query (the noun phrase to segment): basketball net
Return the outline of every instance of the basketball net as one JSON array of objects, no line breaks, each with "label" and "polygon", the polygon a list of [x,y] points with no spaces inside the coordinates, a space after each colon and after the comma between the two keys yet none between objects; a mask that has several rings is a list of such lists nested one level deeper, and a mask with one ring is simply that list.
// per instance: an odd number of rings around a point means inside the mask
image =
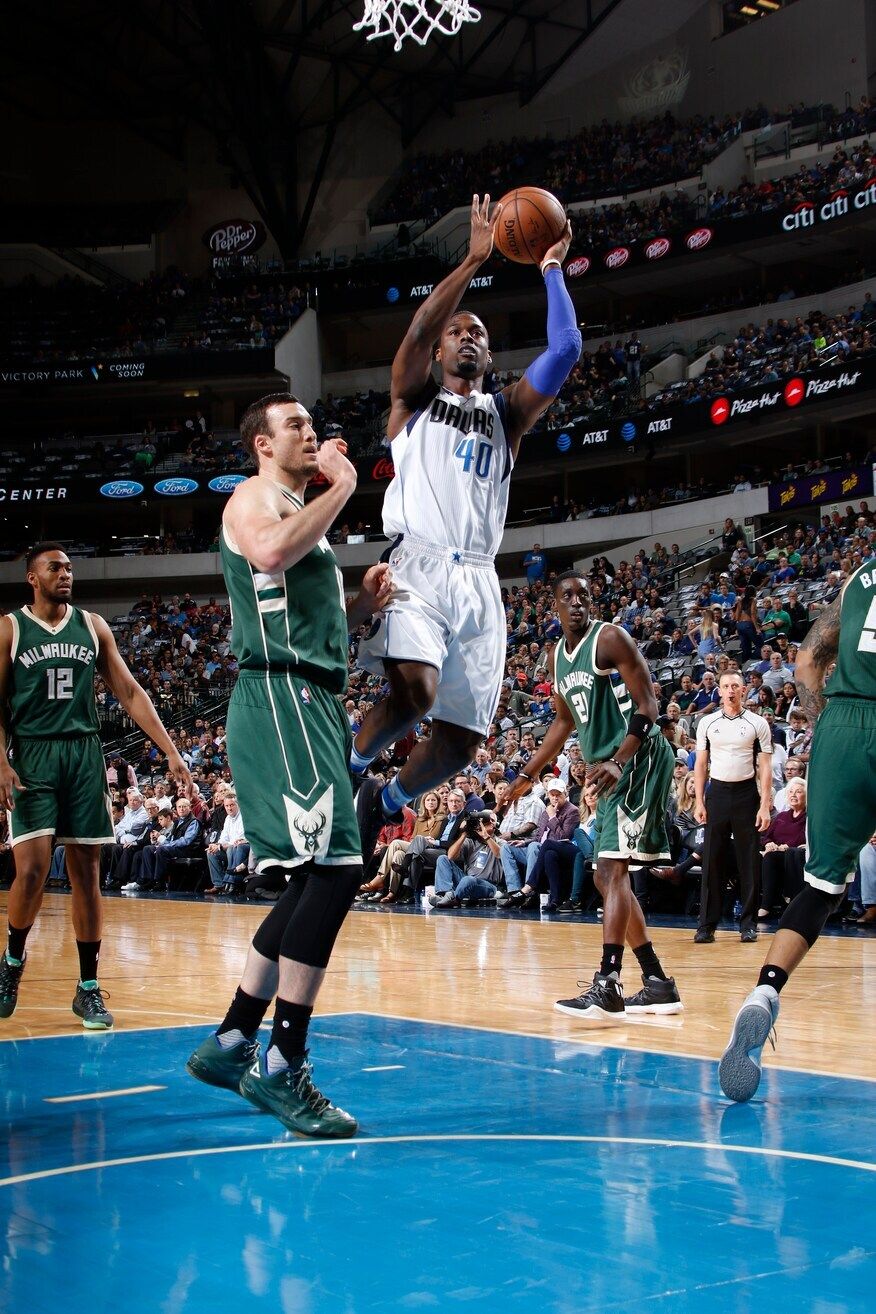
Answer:
[{"label": "basketball net", "polygon": [[394,51],[400,51],[404,40],[409,37],[423,46],[435,30],[451,37],[459,32],[463,22],[479,22],[482,14],[465,0],[365,0],[365,12],[362,19],[353,26],[356,31],[373,28],[366,37],[369,41],[383,37],[394,37]]}]

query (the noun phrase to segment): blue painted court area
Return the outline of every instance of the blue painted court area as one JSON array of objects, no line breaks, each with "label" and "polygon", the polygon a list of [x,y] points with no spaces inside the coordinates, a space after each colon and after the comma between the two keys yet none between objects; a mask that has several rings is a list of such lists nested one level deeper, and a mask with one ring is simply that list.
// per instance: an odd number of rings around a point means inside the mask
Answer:
[{"label": "blue painted court area", "polygon": [[[863,1314],[876,1304],[876,1090],[868,1082],[772,1071],[753,1105],[731,1108],[717,1094],[715,1065],[700,1060],[358,1015],[319,1019],[312,1039],[316,1078],[333,1099],[359,1116],[363,1129],[355,1141],[330,1144],[299,1141],[235,1096],[196,1084],[182,1069],[203,1028],[84,1035],[0,1044],[2,1266],[0,1308],[40,1312],[156,1314],[264,1308],[290,1314],[363,1314],[371,1310],[554,1311],[558,1314],[622,1311]],[[46,1100],[149,1086],[161,1088],[57,1103]]]}]

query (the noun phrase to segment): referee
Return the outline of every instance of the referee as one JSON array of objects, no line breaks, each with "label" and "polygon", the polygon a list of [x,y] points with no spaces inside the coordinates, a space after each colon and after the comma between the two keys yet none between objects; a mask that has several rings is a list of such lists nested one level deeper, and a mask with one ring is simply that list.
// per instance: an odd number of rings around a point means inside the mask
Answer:
[{"label": "referee", "polygon": [[[772,739],[766,719],[743,708],[743,678],[737,671],[726,671],[719,679],[720,710],[703,716],[697,725],[695,773],[696,821],[706,824],[699,923],[694,939],[695,943],[712,943],[715,939],[715,929],[721,918],[726,883],[724,858],[731,833],[737,860],[742,905],[741,940],[746,943],[757,940],[755,924],[760,882],[759,832],[769,828],[772,791]],[[709,782],[707,807],[706,798],[707,778]]]}]

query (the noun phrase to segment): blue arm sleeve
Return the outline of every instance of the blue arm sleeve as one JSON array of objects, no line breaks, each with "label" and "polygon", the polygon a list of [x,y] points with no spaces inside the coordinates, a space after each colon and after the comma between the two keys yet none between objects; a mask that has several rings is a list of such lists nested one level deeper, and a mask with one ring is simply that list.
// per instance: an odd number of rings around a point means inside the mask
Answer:
[{"label": "blue arm sleeve", "polygon": [[556,267],[547,269],[545,280],[548,306],[547,321],[548,348],[526,370],[525,376],[534,390],[547,397],[556,396],[580,356],[582,345],[582,338],[576,324],[574,306],[565,285],[562,270]]}]

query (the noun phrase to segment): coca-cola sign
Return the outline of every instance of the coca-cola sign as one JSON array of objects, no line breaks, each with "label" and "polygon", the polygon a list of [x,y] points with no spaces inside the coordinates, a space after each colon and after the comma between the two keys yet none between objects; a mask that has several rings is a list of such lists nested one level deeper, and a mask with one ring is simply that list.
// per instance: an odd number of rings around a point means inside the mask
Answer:
[{"label": "coca-cola sign", "polygon": [[607,269],[617,269],[625,265],[630,258],[631,253],[628,247],[620,246],[609,251],[604,258],[604,263]]},{"label": "coca-cola sign", "polygon": [[374,465],[372,469],[371,476],[372,480],[392,480],[395,474],[394,467],[392,460],[387,458],[380,458]]},{"label": "coca-cola sign", "polygon": [[580,256],[570,261],[567,265],[565,271],[567,277],[572,278],[576,278],[582,276],[589,270],[591,262],[590,258],[586,256]]},{"label": "coca-cola sign", "polygon": [[204,233],[203,242],[214,255],[228,256],[249,253],[259,249],[264,243],[267,236],[266,229],[259,221],[235,219],[215,225]]},{"label": "coca-cola sign", "polygon": [[645,246],[644,253],[648,260],[655,260],[664,257],[671,249],[671,240],[665,236],[661,236],[654,239]]},{"label": "coca-cola sign", "polygon": [[713,230],[709,227],[703,226],[692,231],[685,237],[685,244],[689,250],[694,251],[704,249],[711,242],[713,235]]}]

